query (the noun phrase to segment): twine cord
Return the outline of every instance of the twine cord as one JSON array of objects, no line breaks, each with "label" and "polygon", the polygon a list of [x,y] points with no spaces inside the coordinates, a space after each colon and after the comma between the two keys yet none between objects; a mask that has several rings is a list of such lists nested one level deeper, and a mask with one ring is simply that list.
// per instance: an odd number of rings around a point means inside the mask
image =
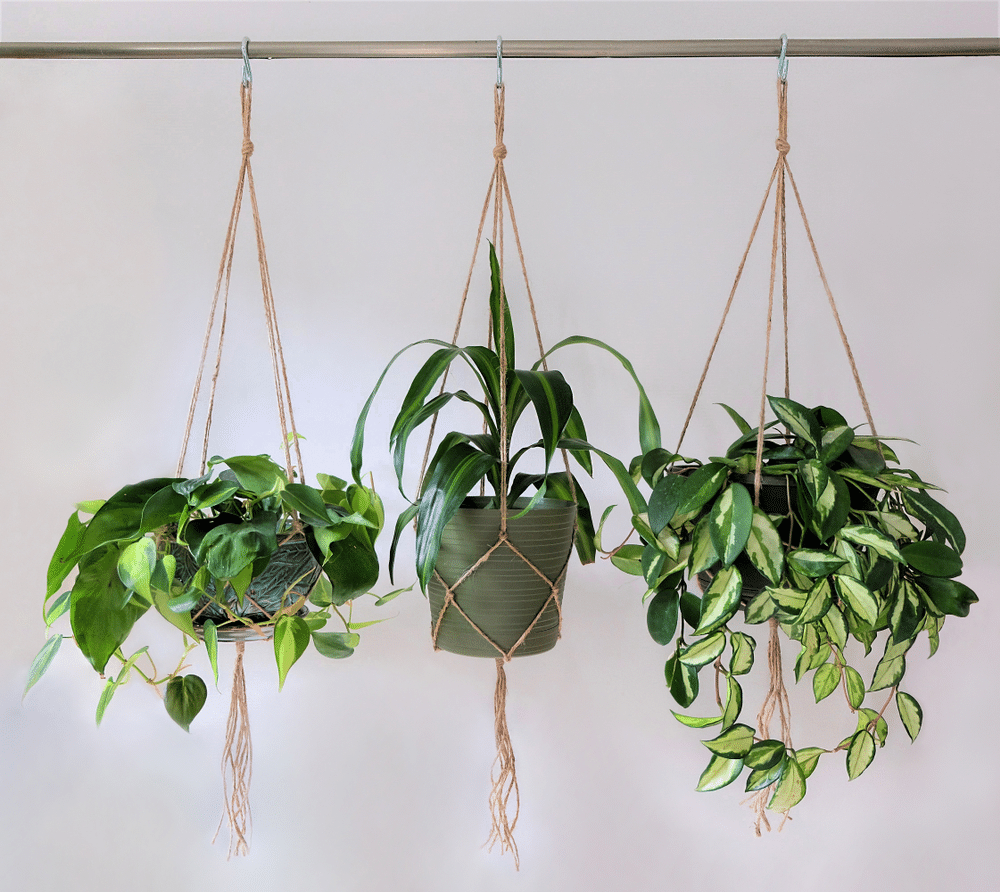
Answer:
[{"label": "twine cord", "polygon": [[222,307],[204,426],[199,476],[205,473],[217,385],[222,359],[236,234],[245,188],[249,188],[269,345],[277,406],[288,480],[294,479],[296,469],[301,480],[305,477],[298,438],[291,435],[296,430],[287,371],[280,336],[250,158],[255,150],[250,135],[252,96],[252,87],[248,82],[240,87],[243,136],[241,147],[241,164],[236,192],[230,216],[216,283],[178,460],[176,476],[181,476],[202,386],[209,347],[221,298]]},{"label": "twine cord", "polygon": [[227,722],[226,740],[222,760],[222,769],[226,794],[224,798],[225,813],[222,818],[213,841],[218,837],[223,821],[228,820],[230,835],[228,858],[248,854],[252,823],[249,794],[252,771],[252,744],[245,684],[244,664],[244,641],[236,641],[236,655],[230,709]]},{"label": "twine cord", "polygon": [[[754,503],[759,506],[762,477],[765,415],[776,280],[780,253],[784,355],[784,394],[787,399],[790,393],[789,333],[787,249],[786,180],[791,185],[813,255],[869,426],[880,452],[881,447],[860,375],[816,246],[800,194],[788,162],[789,146],[787,128],[787,81],[780,76],[777,85],[778,107],[778,134],[775,144],[778,156],[727,301],[684,423],[676,451],[679,452],[703,386],[773,186],[776,186],[763,366],[754,470]],[[770,678],[769,689],[758,714],[759,739],[770,739],[770,726],[775,710],[779,713],[781,741],[792,750],[790,704],[782,676],[781,651],[777,620],[772,617],[769,621],[768,669]],[[748,798],[756,815],[755,832],[760,837],[762,828],[771,829],[766,813],[767,803],[774,788],[773,784]],[[791,493],[786,479],[786,492]]]},{"label": "twine cord", "polygon": [[744,268],[747,260],[766,206],[770,192],[779,170],[780,163],[776,163],[767,186],[766,191],[753,225],[748,243],[738,267],[735,279],[723,311],[722,317],[714,337],[705,363],[685,419],[675,452],[679,454],[687,431],[698,401],[725,324],[743,274]]},{"label": "twine cord", "polygon": [[[514,860],[515,868],[519,870],[519,854],[514,835],[520,809],[520,799],[515,767],[515,757],[506,720],[506,706],[507,682],[503,658],[496,658],[496,680],[494,696],[495,734],[497,756],[491,769],[492,788],[489,800],[492,822],[491,832],[486,844],[489,851],[499,842],[501,852],[510,851]],[[512,794],[514,798],[514,819],[508,819],[508,806]]]},{"label": "twine cord", "polygon": [[[249,191],[278,418],[288,480],[304,479],[304,469],[297,435],[287,370],[280,335],[251,163],[254,145],[251,139],[252,88],[250,76],[245,76],[240,89],[242,126],[241,163],[234,201],[230,215],[221,259],[177,466],[176,476],[181,477],[195,417],[217,314],[220,319],[205,418],[199,476],[205,473],[217,386],[223,353],[236,234],[245,190]],[[244,641],[238,641],[232,696],[222,761],[225,812],[220,824],[228,819],[230,834],[229,856],[248,854],[251,819],[249,793],[252,770],[252,750],[243,665]],[[293,535],[301,530],[297,516],[293,515]]]},{"label": "twine cord", "polygon": [[[758,736],[760,740],[771,739],[770,726],[775,709],[779,711],[780,739],[788,749],[794,749],[791,737],[791,715],[789,699],[783,680],[780,641],[777,620],[772,617],[769,621],[768,665],[770,676],[770,685],[758,715]],[[755,835],[760,837],[762,827],[770,832],[771,828],[766,812],[767,803],[776,785],[772,784],[756,793],[748,799],[755,814]],[[786,812],[779,830],[784,826],[784,821],[789,818]]]},{"label": "twine cord", "polygon": [[876,445],[881,455],[882,450],[867,397],[860,376],[833,294],[825,274],[797,186],[789,166],[787,170],[789,182],[791,183],[806,233],[829,304],[843,345],[846,353],[859,397],[861,401],[872,436],[876,438]]},{"label": "twine cord", "polygon": [[[487,218],[492,203],[492,240],[496,250],[501,284],[498,321],[491,318],[487,343],[493,340],[500,362],[499,425],[500,490],[499,494],[500,526],[497,541],[455,582],[449,586],[435,569],[435,578],[443,587],[446,596],[432,626],[432,642],[435,650],[443,618],[449,608],[456,610],[475,631],[497,651],[497,677],[494,700],[497,755],[491,774],[492,788],[489,800],[492,828],[486,844],[490,851],[499,842],[501,852],[510,851],[519,870],[519,855],[513,835],[520,807],[514,757],[506,717],[507,682],[504,666],[528,637],[550,604],[555,603],[559,621],[557,636],[561,635],[562,613],[559,594],[572,549],[572,543],[556,580],[549,579],[509,540],[507,493],[509,466],[509,430],[507,398],[508,363],[506,327],[507,301],[504,280],[504,216],[506,207],[524,279],[528,302],[542,367],[549,370],[504,165],[508,152],[504,142],[505,86],[499,81],[494,90],[495,145],[492,152],[494,165],[480,217],[470,265],[461,298],[452,343],[457,345],[475,265]],[[507,547],[549,586],[550,594],[520,638],[506,651],[486,634],[464,611],[456,598],[456,590],[501,547]],[[420,473],[420,487],[425,477],[437,422],[436,413],[432,419]],[[573,499],[577,495],[565,449],[562,454]],[[507,815],[512,795],[516,811],[512,820]],[[448,369],[443,374],[439,394],[445,391]]]}]

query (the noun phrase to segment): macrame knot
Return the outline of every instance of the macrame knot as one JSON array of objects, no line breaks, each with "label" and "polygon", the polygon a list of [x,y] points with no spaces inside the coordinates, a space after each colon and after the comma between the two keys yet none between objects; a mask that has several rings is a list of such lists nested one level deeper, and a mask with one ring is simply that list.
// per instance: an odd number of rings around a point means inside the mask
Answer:
[{"label": "macrame knot", "polygon": [[502,142],[497,144],[493,151],[493,157],[498,161],[503,161],[507,154],[507,150],[504,144]]},{"label": "macrame knot", "polygon": [[242,145],[242,156],[249,157],[253,154],[254,146],[251,140],[247,137],[248,138],[244,138]]},{"label": "macrame knot", "polygon": [[775,145],[780,155],[787,155],[790,150],[790,144],[785,140],[779,137],[776,141]]}]

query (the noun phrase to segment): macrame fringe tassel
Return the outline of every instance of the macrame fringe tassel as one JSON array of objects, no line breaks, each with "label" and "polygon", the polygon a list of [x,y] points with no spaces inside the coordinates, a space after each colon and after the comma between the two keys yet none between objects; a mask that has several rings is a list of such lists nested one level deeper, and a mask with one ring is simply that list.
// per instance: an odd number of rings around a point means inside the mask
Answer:
[{"label": "macrame fringe tassel", "polygon": [[244,641],[239,641],[236,645],[237,656],[234,671],[231,702],[227,725],[227,731],[222,760],[225,811],[213,841],[217,838],[224,821],[228,820],[230,835],[228,858],[248,854],[252,823],[249,794],[252,771],[252,746],[243,661],[244,657]]},{"label": "macrame fringe tassel", "polygon": [[[499,842],[501,854],[509,850],[514,857],[515,869],[519,869],[519,854],[513,834],[518,819],[520,804],[513,749],[506,720],[506,696],[507,688],[504,659],[496,659],[497,675],[494,700],[495,712],[495,731],[497,754],[491,774],[493,786],[489,801],[492,821],[492,829],[486,844],[489,851]],[[515,809],[513,820],[508,819],[508,804],[513,794]]]},{"label": "macrame fringe tassel", "polygon": [[[789,698],[783,681],[780,642],[777,622],[773,617],[769,620],[770,630],[768,649],[768,663],[770,678],[769,690],[758,715],[758,734],[761,739],[770,739],[770,723],[776,707],[779,714],[782,742],[791,749],[791,715]],[[766,812],[767,803],[774,790],[774,784],[757,792],[748,800],[756,815],[755,826],[755,835],[760,838],[762,825],[769,833],[771,828]],[[782,830],[785,822],[790,817],[786,811],[778,831]]]}]

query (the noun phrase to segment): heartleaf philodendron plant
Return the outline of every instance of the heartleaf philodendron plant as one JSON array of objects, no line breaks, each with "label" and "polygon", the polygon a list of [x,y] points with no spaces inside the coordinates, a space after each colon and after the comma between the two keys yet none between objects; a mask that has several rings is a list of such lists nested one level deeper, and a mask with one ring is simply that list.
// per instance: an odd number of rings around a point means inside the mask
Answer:
[{"label": "heartleaf philodendron plant", "polygon": [[[514,331],[508,305],[501,297],[503,288],[496,252],[490,244],[492,346],[475,345],[462,348],[433,338],[407,345],[391,359],[364,406],[356,425],[351,462],[356,481],[360,479],[366,422],[372,404],[390,368],[401,355],[416,346],[430,344],[438,347],[416,374],[390,431],[390,447],[401,494],[410,502],[397,521],[388,565],[392,574],[396,549],[402,529],[416,518],[416,566],[418,579],[424,591],[433,573],[444,528],[476,485],[484,480],[493,493],[488,507],[498,508],[504,498],[510,508],[516,498],[533,486],[535,490],[525,512],[547,496],[578,502],[576,548],[582,563],[593,562],[595,555],[594,529],[587,499],[577,477],[549,470],[555,452],[564,448],[588,474],[592,473],[591,452],[597,454],[614,474],[635,512],[645,511],[645,502],[622,461],[588,444],[584,422],[574,402],[572,389],[560,371],[540,370],[541,360],[529,369],[516,368]],[[404,458],[409,437],[419,425],[437,415],[453,398],[475,407],[485,423],[480,433],[451,432],[442,437],[427,466],[418,498],[409,499],[403,487]],[[644,449],[659,446],[659,429],[651,406],[630,362],[622,354],[597,339],[576,336],[560,341],[546,355],[571,344],[586,344],[600,348],[616,357],[635,382],[639,393],[640,438]],[[431,393],[456,359],[462,359],[471,371],[481,394],[475,397],[464,389]],[[528,453],[542,451],[543,471],[530,473],[519,472],[502,480],[501,437],[505,437],[509,474]],[[511,452],[515,430],[530,405],[542,437]],[[505,416],[500,388],[505,388]],[[505,355],[503,365],[499,351],[502,342]],[[506,380],[501,382],[501,371],[507,369]]]},{"label": "heartleaf philodendron plant", "polygon": [[[82,502],[71,516],[50,563],[43,613],[48,628],[68,612],[72,636],[52,634],[33,662],[25,691],[35,684],[51,663],[64,637],[72,637],[94,670],[107,680],[96,711],[99,724],[115,691],[135,674],[162,692],[168,714],[186,730],[206,701],[207,687],[197,674],[184,674],[187,657],[203,639],[217,684],[217,642],[228,638],[272,638],[280,684],[311,642],[324,657],[350,657],[359,640],[357,630],[369,624],[352,621],[352,600],[368,593],[380,574],[373,544],[385,520],[381,500],[372,488],[317,474],[319,488],[293,481],[266,455],[211,458],[208,473],[197,478],[156,478],[125,486],[106,501]],[[182,633],[183,651],[177,666],[164,674],[157,669],[146,645],[130,652],[124,647],[136,622],[152,608]],[[273,579],[270,606],[258,605],[251,594],[262,579]],[[343,624],[343,632],[322,631],[333,617]],[[74,569],[78,571],[70,590],[58,594]],[[377,600],[380,605],[398,593],[394,592]]]},{"label": "heartleaf philodendron plant", "polygon": [[[889,733],[885,713],[893,702],[909,738],[917,738],[923,713],[916,699],[902,689],[908,653],[923,632],[934,655],[946,615],[966,616],[978,596],[959,580],[966,537],[960,522],[928,492],[938,488],[898,465],[898,458],[884,439],[861,435],[836,411],[823,407],[810,409],[788,398],[768,397],[776,419],[765,426],[760,504],[753,503],[758,430],[725,406],[741,433],[725,454],[702,464],[657,448],[633,461],[633,470],[652,488],[647,511],[632,518],[643,545],[625,545],[612,558],[621,569],[646,578],[648,630],[656,643],[674,648],[665,665],[665,679],[675,700],[687,709],[699,694],[699,672],[711,666],[719,714],[702,717],[673,713],[684,726],[719,731],[704,743],[712,755],[696,789],[715,790],[732,783],[747,768],[746,791],[770,791],[767,808],[785,813],[805,796],[806,782],[823,754],[845,751],[848,777],[854,780],[868,767]],[[796,683],[809,675],[816,702],[839,692],[856,720],[846,737],[831,747],[788,748],[781,740],[761,739],[753,726],[739,722],[743,698],[739,678],[752,670],[756,641],[737,621],[750,626],[772,623],[800,647],[795,664]],[[855,664],[881,639],[882,654],[867,682]],[[889,695],[867,706],[868,695],[883,691]],[[782,437],[773,430],[780,422],[788,432]],[[690,590],[695,580],[703,593]]]}]

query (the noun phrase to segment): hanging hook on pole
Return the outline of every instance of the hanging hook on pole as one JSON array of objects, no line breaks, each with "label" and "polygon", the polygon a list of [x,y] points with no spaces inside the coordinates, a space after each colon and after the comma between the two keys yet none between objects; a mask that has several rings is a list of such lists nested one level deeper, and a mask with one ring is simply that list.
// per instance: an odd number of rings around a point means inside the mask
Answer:
[{"label": "hanging hook on pole", "polygon": [[497,50],[496,54],[497,62],[497,87],[503,86],[502,71],[502,36],[497,36]]},{"label": "hanging hook on pole", "polygon": [[244,37],[242,41],[243,75],[242,82],[245,87],[252,83],[252,74],[248,52],[249,37]]},{"label": "hanging hook on pole", "polygon": [[778,62],[778,77],[783,83],[787,81],[788,62],[787,55],[787,43],[788,41],[787,34],[781,34],[781,47]]}]

